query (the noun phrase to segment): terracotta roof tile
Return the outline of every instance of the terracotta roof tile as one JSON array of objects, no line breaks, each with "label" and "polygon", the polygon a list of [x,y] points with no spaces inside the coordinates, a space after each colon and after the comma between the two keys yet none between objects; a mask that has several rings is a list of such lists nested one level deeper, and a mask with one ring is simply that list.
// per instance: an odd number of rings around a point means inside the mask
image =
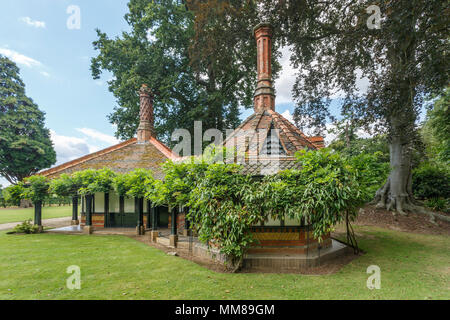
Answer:
[{"label": "terracotta roof tile", "polygon": [[131,139],[99,151],[62,164],[50,169],[37,173],[50,178],[56,177],[63,173],[71,173],[77,171],[88,169],[99,169],[107,167],[117,172],[127,172],[137,168],[147,168],[153,170],[157,177],[161,175],[159,164],[163,162],[167,159],[174,159],[179,156],[174,154],[169,148],[159,141],[152,137],[148,143],[144,144],[138,144],[136,138]]}]

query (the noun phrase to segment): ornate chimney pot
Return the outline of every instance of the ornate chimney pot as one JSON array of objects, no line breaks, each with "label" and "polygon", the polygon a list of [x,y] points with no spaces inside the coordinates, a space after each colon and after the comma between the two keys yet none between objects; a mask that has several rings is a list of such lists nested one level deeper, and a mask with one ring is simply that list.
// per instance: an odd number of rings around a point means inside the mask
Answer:
[{"label": "ornate chimney pot", "polygon": [[271,64],[272,54],[272,26],[268,23],[260,23],[253,29],[257,44],[257,71],[258,75],[257,82],[258,80],[257,87],[255,91],[254,102],[254,108],[255,112],[262,112],[266,110],[275,110],[275,93],[272,82],[272,68]]},{"label": "ornate chimney pot", "polygon": [[153,95],[151,90],[146,86],[148,85],[143,84],[139,92],[140,94],[140,121],[139,126],[137,132],[137,137],[138,143],[148,143],[151,137],[155,137],[154,126],[153,101]]}]

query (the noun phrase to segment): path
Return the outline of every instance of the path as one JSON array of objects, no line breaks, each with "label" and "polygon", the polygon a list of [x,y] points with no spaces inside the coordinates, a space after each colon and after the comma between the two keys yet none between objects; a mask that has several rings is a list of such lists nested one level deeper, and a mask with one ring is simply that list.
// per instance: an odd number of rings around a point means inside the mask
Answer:
[{"label": "path", "polygon": [[[67,226],[71,224],[71,217],[64,217],[60,218],[55,218],[42,220],[42,224],[46,227],[56,228],[61,227]],[[14,222],[12,223],[0,224],[0,231],[8,230],[14,228],[14,227],[23,222]]]}]

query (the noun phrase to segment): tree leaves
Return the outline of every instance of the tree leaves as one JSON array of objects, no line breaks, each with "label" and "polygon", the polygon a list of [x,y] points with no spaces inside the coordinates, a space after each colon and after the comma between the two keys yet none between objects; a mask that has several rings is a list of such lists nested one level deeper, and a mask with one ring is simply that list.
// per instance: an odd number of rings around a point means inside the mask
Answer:
[{"label": "tree leaves", "polygon": [[0,56],[0,175],[4,176],[10,183],[16,183],[44,168],[48,168],[56,162],[56,156],[50,136],[50,132],[44,125],[45,119],[44,114],[32,100],[25,95],[25,86],[19,75],[19,69],[12,61],[5,57]]}]

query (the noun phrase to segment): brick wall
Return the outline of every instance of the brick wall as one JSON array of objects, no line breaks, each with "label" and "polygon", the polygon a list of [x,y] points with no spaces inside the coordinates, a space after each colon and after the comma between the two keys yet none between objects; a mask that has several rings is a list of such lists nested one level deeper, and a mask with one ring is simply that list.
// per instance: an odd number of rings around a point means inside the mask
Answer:
[{"label": "brick wall", "polygon": [[[183,213],[179,213],[177,216],[177,232],[178,234],[182,234],[185,227],[185,214]],[[171,229],[171,218],[172,218],[170,213],[169,212],[168,228]]]},{"label": "brick wall", "polygon": [[283,253],[299,253],[303,254],[318,249],[319,244],[321,248],[326,248],[330,247],[332,242],[330,234],[324,236],[320,245],[318,239],[315,239],[312,232],[303,227],[253,227],[252,230],[253,236],[256,241],[249,250],[249,253],[268,253],[272,252]]},{"label": "brick wall", "polygon": [[[104,228],[104,222],[105,224],[104,218],[104,214],[102,213],[93,213],[92,216],[92,225],[95,227],[100,228]],[[82,226],[86,225],[86,215],[81,215],[81,219],[80,223]]]}]

